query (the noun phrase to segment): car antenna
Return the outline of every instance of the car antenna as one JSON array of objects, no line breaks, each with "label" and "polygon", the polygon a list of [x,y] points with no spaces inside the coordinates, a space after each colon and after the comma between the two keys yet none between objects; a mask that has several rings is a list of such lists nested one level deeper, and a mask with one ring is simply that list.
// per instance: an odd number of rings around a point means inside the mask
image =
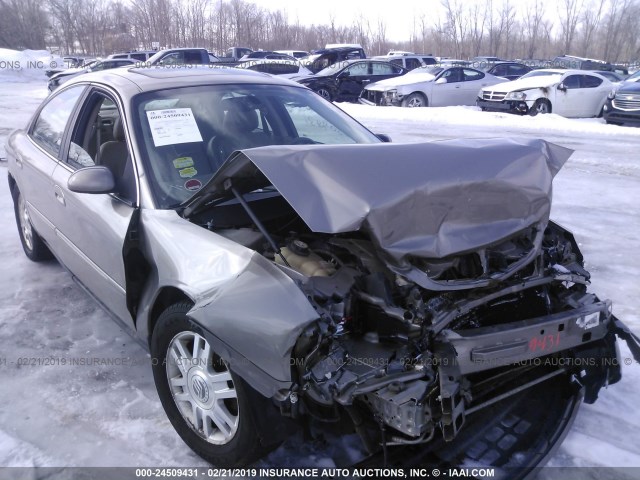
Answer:
[{"label": "car antenna", "polygon": [[277,245],[262,223],[253,212],[251,208],[243,197],[232,184],[231,179],[227,178],[224,182],[224,186],[225,190],[231,191],[256,226],[267,240],[274,251],[282,260],[287,267],[291,268],[291,266],[281,252],[280,248]]}]

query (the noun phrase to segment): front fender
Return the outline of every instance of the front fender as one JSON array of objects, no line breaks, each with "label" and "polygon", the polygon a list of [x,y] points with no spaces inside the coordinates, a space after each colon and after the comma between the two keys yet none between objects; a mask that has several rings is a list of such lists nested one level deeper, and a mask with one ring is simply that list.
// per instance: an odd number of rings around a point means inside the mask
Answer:
[{"label": "front fender", "polygon": [[232,370],[247,380],[265,396],[273,396],[277,390],[289,387],[291,380],[291,351],[298,337],[304,328],[318,318],[318,314],[293,280],[267,259],[256,253],[238,276],[209,297],[203,298],[197,302],[189,313],[190,317],[210,333],[213,346],[224,359],[230,363]]}]

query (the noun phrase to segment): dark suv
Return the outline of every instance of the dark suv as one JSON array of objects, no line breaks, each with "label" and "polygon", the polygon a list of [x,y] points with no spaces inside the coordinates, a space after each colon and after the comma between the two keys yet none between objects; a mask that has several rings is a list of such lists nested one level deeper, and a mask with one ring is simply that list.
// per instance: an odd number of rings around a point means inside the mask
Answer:
[{"label": "dark suv", "polygon": [[608,97],[603,109],[603,114],[604,118],[607,123],[620,125],[629,123],[632,124],[640,125],[640,71],[629,77],[618,89],[611,92]]},{"label": "dark suv", "polygon": [[300,59],[303,65],[314,73],[316,73],[330,66],[342,61],[357,59],[362,59],[366,58],[366,54],[362,48],[354,47],[337,47],[339,48],[322,49],[314,51],[311,55]]}]

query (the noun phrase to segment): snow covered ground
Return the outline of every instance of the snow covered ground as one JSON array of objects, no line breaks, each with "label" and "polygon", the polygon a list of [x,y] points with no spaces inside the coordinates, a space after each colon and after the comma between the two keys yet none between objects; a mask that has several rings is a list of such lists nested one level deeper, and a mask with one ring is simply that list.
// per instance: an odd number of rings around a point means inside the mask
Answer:
[{"label": "snow covered ground", "polygon": [[[164,415],[154,387],[148,355],[92,302],[57,263],[33,264],[23,255],[14,221],[13,208],[6,180],[0,181],[0,385],[0,466],[205,466],[204,462],[183,444]],[[552,115],[534,118],[480,112],[473,108],[399,109],[340,104],[342,108],[377,133],[387,133],[398,143],[457,137],[541,137],[577,151],[555,180],[553,217],[576,234],[593,277],[592,291],[613,300],[615,313],[637,332],[640,327],[640,129],[604,125],[601,120],[568,120]],[[596,405],[582,407],[574,427],[550,465],[559,466],[594,466],[617,467],[640,466],[640,416],[637,409],[640,399],[640,365],[623,366],[623,381],[602,392]],[[47,91],[44,77],[4,72],[0,74],[0,145],[11,129],[23,127]],[[271,455],[264,463],[294,466],[331,466],[357,454],[349,438],[332,445],[306,445],[294,438]],[[622,358],[631,358],[626,345],[621,344]],[[22,359],[32,359],[33,365],[18,365]]]}]

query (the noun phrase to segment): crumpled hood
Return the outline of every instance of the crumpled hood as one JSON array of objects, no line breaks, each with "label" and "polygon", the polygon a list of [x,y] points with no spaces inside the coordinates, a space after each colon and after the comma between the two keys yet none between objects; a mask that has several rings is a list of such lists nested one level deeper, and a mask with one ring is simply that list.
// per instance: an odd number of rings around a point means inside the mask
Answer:
[{"label": "crumpled hood", "polygon": [[515,91],[519,91],[537,88],[547,88],[559,83],[561,76],[559,75],[539,76],[526,78],[522,78],[498,84],[483,88],[483,90],[487,90],[506,93]]},{"label": "crumpled hood", "polygon": [[241,193],[272,185],[278,190],[312,231],[326,233],[365,231],[387,258],[398,265],[406,264],[406,257],[440,258],[471,251],[496,243],[534,225],[547,224],[551,207],[552,179],[571,154],[571,150],[541,140],[463,139],[416,144],[328,145],[272,146],[244,150],[232,155],[206,186],[187,204],[183,212],[185,216],[202,209],[212,200],[232,197],[229,191],[230,183]]},{"label": "crumpled hood", "polygon": [[366,90],[384,91],[401,86],[433,81],[435,76],[425,72],[417,74],[407,74],[402,76],[385,79],[371,84],[365,87]]}]

